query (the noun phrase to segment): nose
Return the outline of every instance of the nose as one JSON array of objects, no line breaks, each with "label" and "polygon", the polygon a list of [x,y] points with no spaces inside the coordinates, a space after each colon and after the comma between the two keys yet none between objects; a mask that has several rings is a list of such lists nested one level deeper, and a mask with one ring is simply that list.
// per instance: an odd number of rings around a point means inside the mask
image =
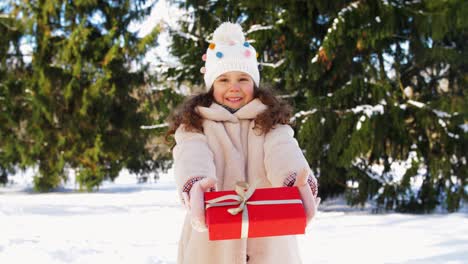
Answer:
[{"label": "nose", "polygon": [[232,82],[230,86],[230,89],[228,90],[232,91],[236,91],[240,90],[240,83],[236,81],[234,82]]}]

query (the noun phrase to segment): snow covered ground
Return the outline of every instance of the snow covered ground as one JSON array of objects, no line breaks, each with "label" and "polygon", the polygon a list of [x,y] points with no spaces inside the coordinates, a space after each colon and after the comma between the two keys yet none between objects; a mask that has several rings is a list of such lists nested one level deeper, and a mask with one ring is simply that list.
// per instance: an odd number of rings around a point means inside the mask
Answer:
[{"label": "snow covered ground", "polygon": [[[170,174],[162,176],[158,183],[137,184],[131,175],[121,175],[115,183],[106,183],[98,193],[73,193],[73,183],[66,186],[62,192],[43,194],[34,194],[27,190],[31,180],[18,175],[15,180],[20,184],[0,189],[0,263],[140,263],[176,263],[177,245],[185,211],[179,204],[172,178]],[[340,200],[325,202],[315,221],[311,225],[306,235],[298,236],[304,263],[448,263],[468,263],[468,213],[464,211],[452,214],[413,215],[407,214],[371,214],[366,210],[350,210]]]}]

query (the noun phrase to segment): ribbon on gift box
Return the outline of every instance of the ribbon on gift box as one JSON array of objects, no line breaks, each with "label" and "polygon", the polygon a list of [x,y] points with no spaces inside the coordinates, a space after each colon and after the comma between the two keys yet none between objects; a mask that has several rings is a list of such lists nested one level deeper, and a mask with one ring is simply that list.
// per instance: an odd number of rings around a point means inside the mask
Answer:
[{"label": "ribbon on gift box", "polygon": [[[302,200],[298,199],[269,200],[249,201],[250,197],[254,194],[256,188],[256,184],[251,186],[246,182],[241,181],[236,183],[235,191],[237,194],[226,195],[213,199],[206,201],[206,209],[213,207],[219,207],[235,205],[240,205],[235,208],[230,208],[226,210],[232,215],[236,215],[242,211],[241,235],[241,238],[247,238],[248,236],[249,224],[248,209],[246,205],[263,205],[286,204],[302,204]],[[232,202],[224,202],[228,200],[236,200]]]}]

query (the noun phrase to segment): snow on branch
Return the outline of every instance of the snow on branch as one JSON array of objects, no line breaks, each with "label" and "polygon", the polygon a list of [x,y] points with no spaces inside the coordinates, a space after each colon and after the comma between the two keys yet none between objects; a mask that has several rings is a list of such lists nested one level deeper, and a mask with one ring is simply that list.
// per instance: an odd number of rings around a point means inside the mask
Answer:
[{"label": "snow on branch", "polygon": [[178,94],[184,95],[186,95],[177,89],[174,89],[170,87],[166,87],[160,86],[158,87],[151,87],[150,90],[153,91],[164,91],[170,89],[174,91],[174,92]]},{"label": "snow on branch", "polygon": [[368,168],[368,166],[364,160],[356,158],[355,161],[352,162],[353,166],[362,171],[368,176],[372,179],[376,180],[381,183],[384,184],[387,182],[385,178],[380,174]]},{"label": "snow on branch", "polygon": [[144,125],[140,126],[140,128],[146,130],[150,129],[154,129],[168,127],[168,124],[167,123],[163,123],[163,124],[150,125],[146,126]]},{"label": "snow on branch", "polygon": [[290,94],[281,95],[275,96],[278,98],[284,99],[285,98],[292,98],[297,96],[298,95],[298,91],[296,91]]},{"label": "snow on branch", "polygon": [[356,114],[363,112],[366,116],[370,117],[374,114],[383,114],[384,112],[384,108],[382,104],[378,104],[374,106],[370,105],[360,105],[355,107],[351,109],[346,111],[347,112],[352,112]]},{"label": "snow on branch", "polygon": [[387,103],[383,100],[382,99],[381,103],[374,106],[370,105],[360,105],[355,107],[350,110],[345,111],[348,112],[352,112],[356,114],[363,112],[364,114],[359,119],[356,125],[356,130],[360,130],[362,126],[362,124],[366,119],[366,115],[369,119],[370,118],[375,114],[384,114],[384,106]]},{"label": "snow on branch", "polygon": [[260,65],[269,67],[276,68],[282,65],[285,61],[284,57],[283,59],[282,59],[275,63],[264,63],[266,62],[259,63]]},{"label": "snow on branch", "polygon": [[419,108],[424,108],[426,105],[423,103],[417,101],[409,100],[408,99],[408,103],[415,106]]},{"label": "snow on branch", "polygon": [[[365,157],[357,157],[352,161],[352,165],[356,168],[363,172],[369,177],[383,184],[389,185],[396,184],[400,184],[402,180],[408,169],[412,168],[413,161],[419,162],[418,155],[416,151],[410,151],[406,160],[395,160],[390,157],[387,161],[390,163],[389,170],[385,171],[384,162],[385,161],[381,159],[377,162],[369,164]],[[421,177],[425,172],[424,166],[422,164],[418,169],[417,176],[416,174],[414,180]],[[420,184],[420,180],[416,180],[419,182],[412,182],[412,184]]]},{"label": "snow on branch", "polygon": [[164,27],[169,29],[169,31],[184,38],[193,40],[195,42],[199,41],[200,39],[199,37],[189,33],[181,31],[178,27],[172,25],[168,22],[164,20],[160,20],[162,21],[160,22]]},{"label": "snow on branch", "polygon": [[[381,104],[374,105],[359,105],[353,108],[344,110],[331,110],[334,112],[338,114],[352,113],[356,114],[363,113],[369,118],[376,114],[384,114],[384,108],[385,102],[381,102]],[[318,109],[311,109],[313,110],[305,111],[301,111],[296,113],[290,120],[290,122],[292,122],[301,117],[313,114],[318,111],[316,110]]]},{"label": "snow on branch", "polygon": [[271,26],[264,26],[257,24],[256,25],[252,25],[248,31],[247,30],[246,34],[249,34],[256,31],[264,30],[268,30],[273,29],[273,26],[269,25]]},{"label": "snow on branch", "polygon": [[458,126],[466,133],[468,132],[468,124],[464,124],[462,125]]},{"label": "snow on branch", "polygon": [[431,110],[440,118],[449,118],[453,116],[451,115],[446,112],[439,110],[435,109]]},{"label": "snow on branch", "polygon": [[290,122],[293,122],[298,118],[309,115],[313,114],[318,111],[316,110],[318,109],[311,109],[313,110],[304,111],[300,111],[295,114],[294,115],[294,116],[290,118]]},{"label": "snow on branch", "polygon": [[[179,86],[169,85],[161,85],[149,87],[149,90],[152,91],[158,92],[159,91],[171,90],[175,93],[184,96],[189,96],[190,94],[190,87],[187,86],[183,84]],[[171,80],[167,79],[169,80],[167,81],[173,81]]]},{"label": "snow on branch", "polygon": [[317,62],[318,58],[318,54],[317,54],[312,58],[311,63],[313,64]]},{"label": "snow on branch", "polygon": [[193,40],[195,42],[199,41],[199,37],[193,35],[185,32],[177,31],[172,31],[176,34],[184,38]]}]

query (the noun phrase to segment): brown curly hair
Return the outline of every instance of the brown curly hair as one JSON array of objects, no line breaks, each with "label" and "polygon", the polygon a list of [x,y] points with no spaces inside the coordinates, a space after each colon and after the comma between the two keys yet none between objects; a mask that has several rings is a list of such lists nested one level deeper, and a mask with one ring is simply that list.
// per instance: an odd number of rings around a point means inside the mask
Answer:
[{"label": "brown curly hair", "polygon": [[[200,106],[209,107],[214,102],[213,91],[212,87],[210,91],[190,97],[184,102],[173,112],[169,118],[169,129],[166,135],[166,140],[170,136],[174,134],[177,129],[183,123],[188,131],[203,133],[202,123],[203,119],[195,110],[196,106]],[[260,98],[258,99],[269,108],[255,117],[255,125],[254,129],[258,129],[262,134],[267,133],[278,124],[288,124],[292,114],[292,110],[290,106],[273,95],[270,89],[254,87],[254,98]]]}]

